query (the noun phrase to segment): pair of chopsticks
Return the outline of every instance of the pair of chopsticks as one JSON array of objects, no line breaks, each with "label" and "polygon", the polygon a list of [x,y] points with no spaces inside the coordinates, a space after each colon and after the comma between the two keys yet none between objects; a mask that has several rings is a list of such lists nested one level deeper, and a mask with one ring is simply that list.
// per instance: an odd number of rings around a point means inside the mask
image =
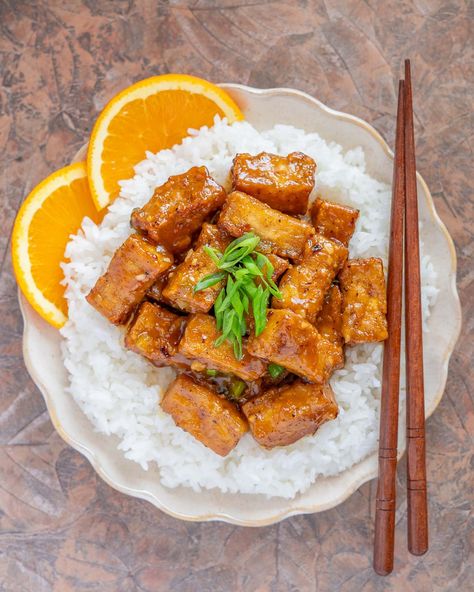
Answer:
[{"label": "pair of chopsticks", "polygon": [[403,270],[405,278],[405,342],[406,366],[407,495],[408,549],[413,555],[422,555],[428,550],[428,541],[425,447],[423,358],[418,219],[415,149],[410,61],[405,60],[405,79],[399,82],[396,136],[393,179],[387,293],[387,316],[389,336],[385,343],[383,366],[379,451],[379,474],[376,501],[374,555],[373,565],[376,572],[381,575],[388,575],[393,570],[396,497],[396,481],[401,333]]}]

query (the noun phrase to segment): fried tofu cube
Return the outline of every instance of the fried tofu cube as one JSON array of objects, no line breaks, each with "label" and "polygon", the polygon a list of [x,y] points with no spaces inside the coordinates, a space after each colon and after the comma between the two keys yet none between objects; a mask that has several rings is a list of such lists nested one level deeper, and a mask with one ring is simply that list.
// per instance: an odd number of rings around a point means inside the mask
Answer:
[{"label": "fried tofu cube", "polygon": [[147,358],[156,366],[165,366],[169,365],[188,368],[190,364],[178,351],[178,345],[184,330],[186,318],[175,314],[160,306],[149,302],[143,302],[135,314],[125,336],[125,344],[126,348]]},{"label": "fried tofu cube", "polygon": [[343,205],[323,200],[318,197],[312,206],[310,211],[311,219],[317,233],[322,235],[328,238],[337,240],[346,246],[348,246],[350,240],[355,230],[356,223],[359,215],[359,210]]},{"label": "fried tofu cube", "polygon": [[170,268],[173,263],[173,256],[164,248],[153,244],[145,238],[137,234],[132,234],[113,255],[106,273],[100,277],[86,298],[90,304],[113,324],[118,325],[126,323],[134,309],[144,297],[146,292],[155,281]]},{"label": "fried tofu cube", "polygon": [[309,196],[314,187],[315,181],[316,164],[312,158],[300,152],[294,152],[285,157],[265,152],[259,154],[253,156],[247,153],[237,154],[233,161],[232,176],[233,189],[247,194],[267,204],[272,208],[291,215],[306,214]]},{"label": "fried tofu cube", "polygon": [[315,326],[320,335],[335,345],[339,354],[335,356],[335,367],[338,368],[344,366],[344,353],[343,348],[344,340],[342,334],[342,297],[340,289],[337,285],[333,285],[330,289],[326,296],[321,310],[318,315]]},{"label": "fried tofu cube", "polygon": [[156,189],[151,199],[141,209],[137,209],[132,212],[131,223],[136,230],[148,236],[150,240],[163,245],[174,253],[184,252],[191,245],[193,233],[200,227],[206,218],[220,208],[226,199],[226,191],[212,179],[206,168],[202,167],[193,167],[183,174],[170,177],[166,183]]},{"label": "fried tofu cube", "polygon": [[205,446],[221,456],[226,456],[236,446],[240,439],[248,430],[247,422],[234,404],[219,395],[209,387],[196,381],[185,375],[180,375],[173,382],[167,390],[161,402],[161,408],[167,413],[171,415],[176,425],[193,436]]},{"label": "fried tofu cube", "polygon": [[162,293],[164,298],[168,302],[174,307],[187,312],[208,312],[211,308],[224,284],[223,280],[212,286],[198,292],[194,292],[194,286],[207,275],[217,271],[216,265],[205,251],[203,247],[199,247],[198,249],[189,251],[184,261],[176,269],[171,275],[169,280]]},{"label": "fried tofu cube", "polygon": [[338,407],[332,390],[329,384],[319,385],[310,384],[298,381],[291,384],[269,389],[262,394],[248,401],[242,406],[242,410],[249,423],[250,429],[253,436],[258,443],[268,449],[278,446],[287,446],[308,435],[314,434],[323,423],[335,419],[338,414]]},{"label": "fried tofu cube", "polygon": [[173,306],[181,310],[192,313],[197,312],[209,312],[224,284],[224,280],[208,288],[195,292],[194,289],[198,282],[208,275],[219,271],[214,262],[205,250],[205,245],[210,246],[220,251],[224,250],[231,241],[231,237],[213,225],[207,224],[203,229],[194,249],[188,253],[184,261],[176,268],[163,291],[163,298]]},{"label": "fried tofu cube", "polygon": [[169,304],[166,300],[163,295],[163,291],[165,287],[168,283],[172,273],[176,270],[177,266],[175,262],[164,274],[163,273],[147,291],[146,296],[154,301]]},{"label": "fried tofu cube", "polygon": [[378,258],[368,258],[366,259],[352,259],[347,262],[339,277],[343,300],[342,331],[345,342],[350,345],[382,341],[388,337],[388,332],[386,316],[387,310],[386,290],[384,273],[382,260]]},{"label": "fried tofu cube", "polygon": [[237,360],[234,354],[232,345],[226,340],[217,348],[214,343],[220,335],[217,329],[215,318],[208,315],[198,313],[190,316],[183,338],[179,346],[179,351],[185,356],[196,360],[208,368],[227,373],[233,374],[247,381],[253,381],[264,375],[266,371],[266,364],[261,360],[252,356],[248,353],[244,340],[243,347],[243,356],[241,360]]},{"label": "fried tofu cube", "polygon": [[215,248],[222,253],[234,238],[216,225],[208,223],[204,223],[194,246],[195,249],[205,245]]},{"label": "fried tofu cube", "polygon": [[281,310],[269,309],[267,316],[267,324],[259,336],[251,335],[247,346],[248,352],[252,355],[280,365],[292,372],[312,382],[320,384],[326,382],[336,366],[339,353],[335,345],[320,335],[313,325],[297,314],[290,310]]},{"label": "fried tofu cube", "polygon": [[330,287],[333,280],[346,261],[348,253],[347,248],[339,242],[328,239],[320,235],[315,235],[305,248],[304,256],[301,261],[290,268],[281,279],[279,287],[282,296],[281,299],[274,297],[272,303],[273,308],[290,309],[304,317],[311,323],[315,323],[317,316],[323,305],[325,296]]},{"label": "fried tofu cube", "polygon": [[235,237],[239,237],[248,232],[253,232],[260,237],[261,241],[258,246],[258,250],[266,254],[272,253],[285,258],[297,259],[302,255],[306,242],[314,231],[309,224],[273,209],[256,199],[242,192],[234,191],[228,197],[223,207],[217,225]]}]

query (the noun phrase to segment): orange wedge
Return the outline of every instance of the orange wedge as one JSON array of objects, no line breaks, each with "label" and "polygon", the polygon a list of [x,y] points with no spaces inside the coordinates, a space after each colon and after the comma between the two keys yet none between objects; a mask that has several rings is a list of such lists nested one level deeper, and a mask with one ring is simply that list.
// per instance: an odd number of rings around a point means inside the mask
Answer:
[{"label": "orange wedge", "polygon": [[109,102],[100,115],[94,126],[90,140],[87,161],[88,173],[92,196],[98,210],[104,208],[116,198],[120,189],[118,181],[130,178],[134,175],[133,167],[146,157],[146,151],[157,152],[162,149],[169,148],[178,143],[187,135],[189,128],[199,128],[205,125],[211,126],[215,115],[226,118],[231,123],[244,118],[236,104],[225,91],[209,82],[192,76],[177,74],[169,74],[145,79],[125,89]]},{"label": "orange wedge", "polygon": [[34,188],[20,208],[14,225],[12,237],[12,256],[14,271],[20,288],[30,304],[45,320],[55,327],[61,327],[67,319],[67,303],[64,297],[64,287],[60,283],[64,276],[60,264],[64,259],[64,251],[70,235],[77,232],[85,215],[98,224],[103,216],[96,209],[90,193],[87,177],[87,170],[84,161],[61,169],[51,175]]}]

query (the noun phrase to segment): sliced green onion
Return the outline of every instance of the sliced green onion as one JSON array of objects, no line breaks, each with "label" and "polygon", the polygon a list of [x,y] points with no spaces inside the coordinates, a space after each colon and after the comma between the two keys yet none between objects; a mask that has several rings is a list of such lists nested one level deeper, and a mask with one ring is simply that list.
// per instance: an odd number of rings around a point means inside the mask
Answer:
[{"label": "sliced green onion", "polygon": [[285,371],[285,368],[279,365],[274,363],[270,363],[268,367],[268,372],[273,380],[274,379],[275,379],[282,375]]},{"label": "sliced green onion", "polygon": [[216,272],[206,276],[195,285],[193,290],[196,292],[206,289],[213,286],[221,281],[225,278],[226,274],[223,272]]},{"label": "sliced green onion", "polygon": [[252,275],[262,277],[263,275],[262,271],[259,268],[250,256],[247,255],[246,257],[242,259],[242,262],[245,267]]},{"label": "sliced green onion", "polygon": [[256,262],[260,270],[265,273],[266,278],[269,280],[272,278],[274,271],[274,267],[270,261],[266,256],[261,253],[256,253]]},{"label": "sliced green onion", "polygon": [[276,284],[272,279],[274,267],[266,256],[255,251],[260,241],[259,237],[250,232],[231,242],[225,250],[223,254],[208,245],[204,246],[205,251],[214,262],[219,271],[208,275],[201,279],[194,288],[195,292],[211,287],[225,280],[225,286],[220,291],[214,303],[214,312],[217,330],[220,334],[214,343],[217,348],[227,340],[232,346],[235,357],[240,360],[243,356],[243,349],[242,338],[247,332],[247,322],[246,315],[252,313],[254,320],[254,330],[256,335],[260,335],[267,323],[267,312],[271,295],[281,299],[281,294]]},{"label": "sliced green onion", "polygon": [[211,369],[207,369],[206,372],[207,375],[211,377],[213,377],[217,376],[218,372],[217,370]]},{"label": "sliced green onion", "polygon": [[231,398],[235,400],[239,400],[244,392],[246,387],[245,382],[244,382],[240,380],[236,380],[231,383],[230,392],[230,394]]},{"label": "sliced green onion", "polygon": [[219,262],[222,256],[222,254],[212,247],[205,245],[203,248],[206,253],[214,262],[218,267],[219,263]]}]

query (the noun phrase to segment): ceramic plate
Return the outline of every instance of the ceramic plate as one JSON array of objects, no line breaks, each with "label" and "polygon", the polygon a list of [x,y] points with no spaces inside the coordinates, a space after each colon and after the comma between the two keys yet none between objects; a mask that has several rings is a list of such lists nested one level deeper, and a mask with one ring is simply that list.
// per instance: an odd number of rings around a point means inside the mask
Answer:
[{"label": "ceramic plate", "polygon": [[[255,526],[270,524],[292,515],[322,511],[338,505],[365,482],[377,475],[377,456],[376,452],[336,477],[319,478],[304,494],[297,495],[293,500],[269,499],[260,495],[229,494],[214,490],[197,493],[187,488],[168,489],[160,484],[158,467],[145,471],[136,463],[126,460],[117,447],[117,438],[98,434],[65,390],[67,379],[60,352],[60,334],[36,314],[20,295],[20,303],[24,319],[24,356],[28,371],[44,396],[53,424],[64,440],[87,457],[99,475],[112,486],[123,493],[148,500],[160,509],[178,518],[197,521],[221,520],[240,525]],[[298,91],[287,89],[260,90],[233,84],[224,84],[226,88],[240,106],[247,120],[261,131],[278,123],[290,124],[319,134],[328,141],[336,141],[346,150],[359,146],[365,150],[368,173],[386,183],[391,184],[393,155],[380,135],[365,122],[353,116],[332,110],[310,96]],[[429,332],[425,339],[426,416],[431,415],[440,401],[445,385],[449,360],[460,329],[461,317],[459,301],[456,289],[456,256],[452,241],[435,210],[430,193],[423,179],[418,174],[418,190],[423,241],[437,271],[440,292],[428,323]],[[401,421],[399,446],[401,455],[405,446],[404,427]]]}]

